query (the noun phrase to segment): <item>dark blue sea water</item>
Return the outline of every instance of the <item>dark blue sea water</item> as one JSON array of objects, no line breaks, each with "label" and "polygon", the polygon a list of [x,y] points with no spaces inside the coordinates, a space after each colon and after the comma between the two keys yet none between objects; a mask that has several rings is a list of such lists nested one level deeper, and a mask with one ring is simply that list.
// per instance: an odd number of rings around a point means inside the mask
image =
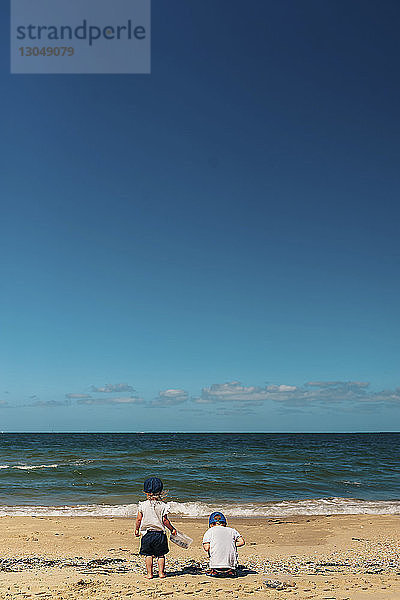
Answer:
[{"label": "dark blue sea water", "polygon": [[135,513],[137,501],[142,499],[142,483],[147,476],[158,475],[164,480],[173,512],[190,516],[202,516],[216,507],[223,508],[228,514],[248,516],[295,514],[372,513],[400,513],[400,433],[324,434],[177,434],[171,433],[93,434],[0,434],[0,514],[80,514],[129,516]]}]

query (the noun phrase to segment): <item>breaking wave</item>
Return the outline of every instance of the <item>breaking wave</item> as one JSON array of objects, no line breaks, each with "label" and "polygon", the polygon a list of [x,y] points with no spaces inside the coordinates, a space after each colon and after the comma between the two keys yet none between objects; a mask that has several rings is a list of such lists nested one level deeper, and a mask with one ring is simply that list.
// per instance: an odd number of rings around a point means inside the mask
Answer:
[{"label": "breaking wave", "polygon": [[[306,500],[273,502],[263,504],[253,503],[240,504],[236,503],[224,503],[218,504],[195,502],[169,502],[169,513],[180,517],[195,518],[202,518],[206,517],[215,510],[222,510],[228,517],[257,518],[280,517],[308,515],[344,515],[367,514],[375,515],[392,514],[400,514],[400,501],[370,501],[342,498],[322,498]],[[108,505],[104,504],[87,504],[85,505],[42,506],[0,506],[0,516],[47,516],[118,517],[134,518],[137,511],[137,504]]]}]

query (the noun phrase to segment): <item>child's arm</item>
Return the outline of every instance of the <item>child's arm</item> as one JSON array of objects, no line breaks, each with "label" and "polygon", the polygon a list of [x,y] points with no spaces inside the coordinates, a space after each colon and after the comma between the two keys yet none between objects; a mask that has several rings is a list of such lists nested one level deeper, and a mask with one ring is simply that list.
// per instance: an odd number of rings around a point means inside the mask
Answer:
[{"label": "child's arm", "polygon": [[140,511],[138,511],[138,512],[135,525],[135,536],[139,537],[140,525],[143,517],[143,513]]},{"label": "child's arm", "polygon": [[235,540],[236,547],[240,547],[245,545],[245,541],[243,537],[241,536],[240,536]]},{"label": "child's arm", "polygon": [[177,531],[176,530],[172,525],[167,516],[164,516],[163,519],[163,523],[170,531],[172,535],[176,535]]}]

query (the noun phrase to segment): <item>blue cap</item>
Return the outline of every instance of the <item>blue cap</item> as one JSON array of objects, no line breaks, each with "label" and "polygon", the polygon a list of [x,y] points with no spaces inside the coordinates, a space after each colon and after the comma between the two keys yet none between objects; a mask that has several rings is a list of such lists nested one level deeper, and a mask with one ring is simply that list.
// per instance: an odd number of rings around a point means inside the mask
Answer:
[{"label": "blue cap", "polygon": [[160,478],[155,477],[151,477],[147,479],[146,479],[144,483],[144,491],[145,493],[154,494],[158,494],[162,492],[163,488],[163,483]]},{"label": "blue cap", "polygon": [[220,523],[227,524],[227,522],[226,518],[223,513],[222,513],[218,511],[212,513],[209,518],[209,525],[216,523]]}]

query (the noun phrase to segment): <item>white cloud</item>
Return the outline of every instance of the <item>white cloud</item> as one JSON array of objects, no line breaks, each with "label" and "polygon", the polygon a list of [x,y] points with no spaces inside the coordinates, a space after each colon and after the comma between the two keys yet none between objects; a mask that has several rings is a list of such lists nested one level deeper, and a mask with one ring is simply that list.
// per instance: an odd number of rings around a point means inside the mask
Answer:
[{"label": "white cloud", "polygon": [[23,405],[27,407],[51,408],[68,407],[72,405],[68,399],[66,400],[61,401],[53,400],[38,400],[28,404]]},{"label": "white cloud", "polygon": [[220,384],[214,384],[208,387],[203,388],[200,398],[195,398],[194,401],[198,403],[223,402],[261,402],[269,399],[273,399],[282,394],[291,394],[298,389],[296,386],[286,385],[270,385],[265,387],[251,386],[244,386],[237,381]]},{"label": "white cloud", "polygon": [[267,401],[279,402],[283,405],[297,405],[326,404],[340,402],[352,403],[361,402],[400,402],[400,388],[375,392],[371,391],[369,383],[357,381],[326,381],[312,381],[300,386],[284,384],[274,385],[268,385],[264,387],[254,386],[244,386],[237,381],[220,384],[216,384],[203,388],[200,397],[192,399],[198,404],[225,403],[241,403],[245,405],[252,403],[261,403]]},{"label": "white cloud", "polygon": [[[316,380],[300,385],[293,385],[289,383],[269,384],[264,386],[244,385],[239,381],[215,383],[202,389],[199,397],[192,397],[189,404],[189,392],[180,388],[170,388],[163,390],[152,400],[146,400],[130,392],[105,396],[106,389],[112,394],[121,388],[134,389],[127,384],[108,384],[101,388],[91,388],[96,390],[95,395],[87,393],[66,393],[64,401],[53,400],[41,401],[37,395],[30,396],[30,403],[23,406],[49,407],[70,406],[146,406],[150,408],[180,406],[179,410],[195,410],[195,405],[202,411],[206,405],[214,405],[217,410],[247,410],[269,402],[279,406],[282,411],[289,409],[308,409],[312,407],[333,406],[340,405],[342,410],[353,410],[354,406],[363,406],[365,410],[376,404],[400,404],[400,388],[372,391],[369,383],[360,381],[325,381]],[[8,406],[3,400],[0,406]]]},{"label": "white cloud", "polygon": [[78,404],[88,406],[111,405],[115,406],[132,405],[139,405],[144,404],[144,400],[142,398],[134,396],[127,397],[122,397],[100,398],[90,398],[82,399],[78,400]]},{"label": "white cloud", "polygon": [[122,393],[126,392],[131,393],[135,391],[133,387],[125,383],[119,383],[115,384],[107,384],[101,387],[91,386],[91,392],[96,393]]},{"label": "white cloud", "polygon": [[264,388],[268,391],[275,392],[293,392],[297,390],[297,386],[295,386],[280,384],[282,385],[269,385]]},{"label": "white cloud", "polygon": [[151,403],[152,406],[171,406],[181,404],[187,401],[189,396],[185,390],[181,389],[168,389],[163,391],[160,391],[158,395]]},{"label": "white cloud", "polygon": [[360,382],[350,381],[346,382],[338,381],[326,381],[328,382],[320,381],[311,381],[304,384],[309,387],[332,388],[343,388],[343,386],[354,388],[367,388],[370,384],[366,382]]}]

